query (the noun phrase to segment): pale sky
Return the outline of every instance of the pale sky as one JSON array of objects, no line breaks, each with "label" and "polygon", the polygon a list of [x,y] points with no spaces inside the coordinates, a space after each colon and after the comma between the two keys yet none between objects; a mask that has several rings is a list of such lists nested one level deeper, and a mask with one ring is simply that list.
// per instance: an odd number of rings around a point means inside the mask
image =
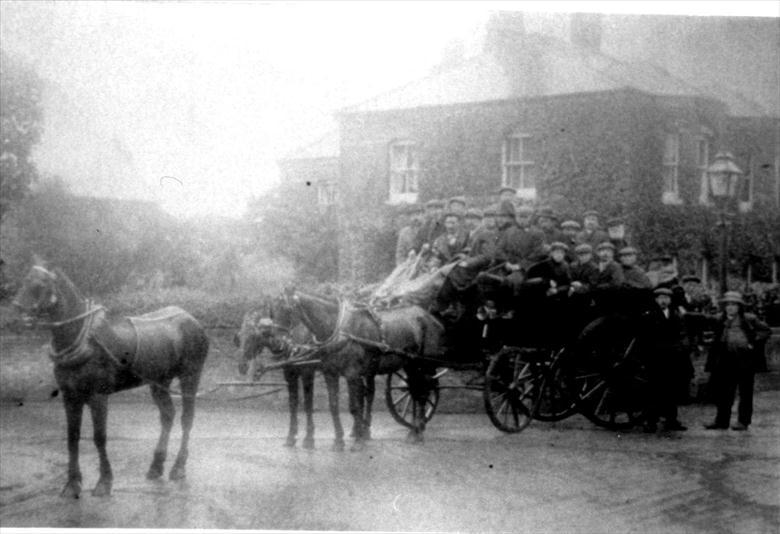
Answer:
[{"label": "pale sky", "polygon": [[[278,183],[277,160],[294,148],[313,141],[336,126],[332,112],[425,75],[440,59],[443,47],[454,38],[472,41],[491,10],[519,8],[531,11],[564,10],[626,12],[626,3],[518,2],[305,2],[301,3],[219,2],[0,2],[0,46],[26,59],[53,85],[45,104],[45,133],[34,159],[42,172],[62,176],[77,194],[142,198],[158,201],[174,215],[212,214],[242,216],[247,200]],[[629,12],[780,16],[780,2],[632,2]]]}]

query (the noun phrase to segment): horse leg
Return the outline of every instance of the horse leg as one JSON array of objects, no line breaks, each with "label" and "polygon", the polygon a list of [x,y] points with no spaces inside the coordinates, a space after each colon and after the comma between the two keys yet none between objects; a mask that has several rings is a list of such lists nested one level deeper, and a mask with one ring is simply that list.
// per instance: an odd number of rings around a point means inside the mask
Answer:
[{"label": "horse leg", "polygon": [[353,426],[355,434],[355,438],[351,450],[356,452],[361,450],[365,447],[364,430],[364,422],[363,418],[364,412],[365,388],[362,376],[355,376],[347,379],[349,390],[350,411],[353,417]]},{"label": "horse leg", "polygon": [[154,453],[152,462],[146,475],[146,479],[153,480],[157,479],[162,476],[164,463],[166,459],[169,439],[175,415],[175,408],[172,400],[170,394],[167,389],[171,381],[166,381],[166,383],[159,385],[151,385],[150,389],[153,399],[159,410],[160,416],[161,432]]},{"label": "horse leg", "polygon": [[306,415],[306,436],[303,442],[303,447],[306,449],[314,449],[314,432],[313,407],[314,371],[306,369],[301,374],[304,398],[304,408]]},{"label": "horse leg", "polygon": [[425,403],[427,395],[424,379],[421,369],[410,367],[405,369],[408,381],[410,395],[412,399],[413,409],[413,427],[409,432],[407,436],[407,442],[418,444],[423,442],[423,433],[425,422]]},{"label": "horse leg", "polygon": [[186,464],[188,456],[188,446],[190,435],[194,420],[194,413],[195,403],[200,375],[200,368],[198,374],[185,376],[180,377],[179,381],[182,393],[182,414],[181,418],[182,432],[181,444],[174,464],[169,474],[169,480],[180,480],[185,478],[186,474]]},{"label": "horse leg", "polygon": [[285,370],[284,375],[287,383],[288,395],[289,417],[289,426],[288,435],[284,444],[285,447],[295,447],[296,439],[298,428],[298,420],[297,416],[299,395],[298,384],[299,373],[289,370]]},{"label": "horse leg", "polygon": [[111,468],[106,451],[106,436],[107,416],[108,396],[99,394],[93,396],[89,402],[93,424],[94,436],[94,442],[99,455],[100,469],[100,477],[95,487],[92,491],[93,496],[101,497],[110,495],[112,486],[113,477]]},{"label": "horse leg", "polygon": [[365,377],[365,411],[363,433],[363,438],[366,440],[371,440],[372,407],[375,395],[375,375],[372,374]]},{"label": "horse leg", "polygon": [[82,477],[79,465],[79,444],[84,401],[80,396],[74,393],[63,390],[63,398],[67,422],[67,442],[69,458],[67,480],[66,484],[61,493],[62,497],[79,498],[80,493]]},{"label": "horse leg", "polygon": [[333,451],[343,451],[345,446],[344,439],[344,433],[340,418],[339,409],[339,375],[334,373],[325,372],[324,375],[328,392],[328,401],[334,427],[335,438],[333,446]]}]

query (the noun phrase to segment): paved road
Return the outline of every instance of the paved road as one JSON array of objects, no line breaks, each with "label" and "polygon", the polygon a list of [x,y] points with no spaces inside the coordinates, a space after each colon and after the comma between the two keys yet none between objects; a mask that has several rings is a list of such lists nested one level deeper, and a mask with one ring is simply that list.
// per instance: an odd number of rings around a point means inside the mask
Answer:
[{"label": "paved road", "polygon": [[[157,434],[157,414],[152,404],[116,399],[109,414],[109,451],[115,471],[114,493],[110,498],[93,498],[87,490],[78,502],[58,498],[66,467],[63,409],[58,401],[34,402],[20,407],[6,404],[0,410],[0,527],[252,528],[256,529],[537,532],[774,532],[780,530],[780,391],[766,391],[758,394],[756,423],[748,433],[704,431],[700,424],[711,417],[711,407],[684,406],[683,419],[694,427],[689,432],[673,434],[614,433],[596,428],[578,415],[559,424],[535,423],[519,435],[503,435],[492,427],[485,415],[438,414],[431,424],[423,447],[404,443],[405,432],[384,413],[375,414],[374,439],[363,453],[330,452],[331,429],[325,413],[317,413],[318,438],[316,451],[283,448],[281,444],[286,428],[286,414],[258,410],[259,401],[238,403],[202,402],[197,415],[186,482],[147,482],[144,477]],[[90,489],[97,479],[97,458],[90,440],[82,440],[84,487]],[[82,435],[92,436],[88,417]]]}]

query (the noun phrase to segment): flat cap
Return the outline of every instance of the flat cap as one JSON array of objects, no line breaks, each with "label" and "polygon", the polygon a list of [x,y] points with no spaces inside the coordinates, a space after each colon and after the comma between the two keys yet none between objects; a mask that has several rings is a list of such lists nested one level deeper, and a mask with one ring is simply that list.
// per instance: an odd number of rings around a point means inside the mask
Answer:
[{"label": "flat cap", "polygon": [[454,203],[460,203],[464,205],[464,207],[467,203],[466,198],[463,196],[454,196],[448,200],[448,205],[450,205]]},{"label": "flat cap", "polygon": [[502,186],[502,187],[498,189],[498,194],[500,194],[506,191],[513,192],[511,193],[515,194],[517,193],[517,189],[514,188],[509,186]]},{"label": "flat cap", "polygon": [[615,246],[610,242],[606,241],[603,242],[598,244],[596,248],[597,252],[603,249],[609,249],[613,251],[615,250]]},{"label": "flat cap", "polygon": [[586,243],[578,244],[575,248],[575,253],[577,254],[592,253],[593,249],[591,245]]},{"label": "flat cap", "polygon": [[568,228],[577,229],[577,230],[581,229],[581,226],[579,222],[572,220],[567,220],[560,224],[561,228]]},{"label": "flat cap", "polygon": [[620,248],[619,255],[623,256],[624,255],[636,255],[638,252],[636,248],[630,246],[626,247]]},{"label": "flat cap", "polygon": [[744,305],[744,301],[740,292],[734,291],[726,291],[720,301],[722,303],[736,303]]},{"label": "flat cap", "polygon": [[673,294],[672,290],[668,288],[664,287],[660,287],[655,289],[654,290],[653,292],[655,296],[661,295],[665,295],[671,297]]},{"label": "flat cap", "polygon": [[494,217],[494,216],[498,215],[498,206],[496,205],[490,205],[484,210],[483,215],[486,217],[490,216]]},{"label": "flat cap", "polygon": [[698,276],[694,275],[684,275],[681,280],[683,283],[688,282],[692,282],[701,283],[701,279]]},{"label": "flat cap", "polygon": [[600,216],[598,211],[594,210],[588,210],[583,213],[583,217],[587,217],[592,216],[598,217]]},{"label": "flat cap", "polygon": [[440,207],[444,207],[445,204],[443,200],[439,199],[431,199],[425,203],[425,206],[431,208]]},{"label": "flat cap", "polygon": [[475,218],[480,219],[484,216],[481,210],[474,208],[470,208],[466,211],[465,216],[467,218]]},{"label": "flat cap", "polygon": [[555,241],[550,244],[550,251],[558,249],[559,250],[568,251],[569,247],[564,243],[559,241]]},{"label": "flat cap", "polygon": [[534,212],[533,208],[527,205],[520,205],[517,209],[516,211],[518,215],[531,216]]},{"label": "flat cap", "polygon": [[455,217],[461,220],[462,214],[454,211],[448,210],[443,215],[444,218],[451,217]]},{"label": "flat cap", "polygon": [[557,216],[551,207],[547,206],[539,208],[536,213],[538,218],[540,217],[544,217],[557,220]]},{"label": "flat cap", "polygon": [[608,219],[606,222],[606,226],[609,227],[615,227],[621,225],[625,223],[625,219],[621,217],[615,217]]}]

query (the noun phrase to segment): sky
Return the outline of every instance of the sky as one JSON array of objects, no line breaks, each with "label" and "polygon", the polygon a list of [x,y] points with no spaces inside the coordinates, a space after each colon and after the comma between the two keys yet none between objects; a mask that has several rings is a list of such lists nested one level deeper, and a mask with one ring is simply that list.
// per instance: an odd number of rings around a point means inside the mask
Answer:
[{"label": "sky", "polygon": [[0,1],[0,47],[25,59],[47,80],[49,88],[44,105],[45,133],[35,152],[35,163],[43,174],[61,176],[76,194],[140,198],[156,201],[174,215],[187,216],[209,214],[236,217],[243,215],[247,201],[278,183],[277,159],[337,128],[333,112],[423,76],[438,62],[446,45],[458,37],[472,47],[490,10],[508,9],[624,12],[780,16],[779,2],[451,2],[44,2]]}]

